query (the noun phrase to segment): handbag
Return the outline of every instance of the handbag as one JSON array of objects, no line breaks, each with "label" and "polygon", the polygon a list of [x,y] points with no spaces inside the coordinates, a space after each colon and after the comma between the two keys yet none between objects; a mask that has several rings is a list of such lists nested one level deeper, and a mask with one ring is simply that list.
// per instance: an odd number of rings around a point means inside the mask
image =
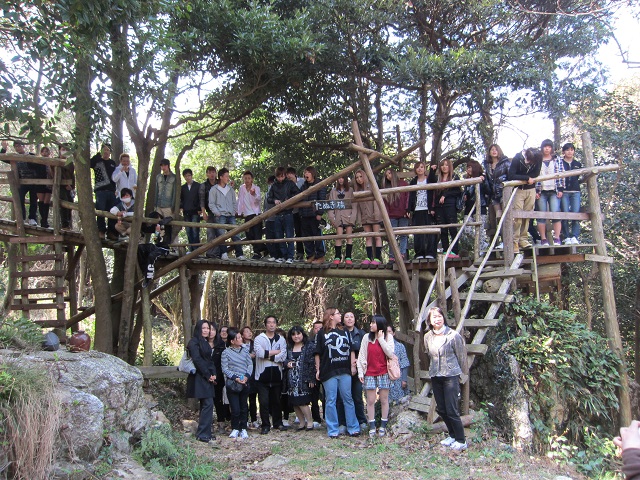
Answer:
[{"label": "handbag", "polygon": [[240,393],[245,387],[245,385],[237,382],[234,380],[236,379],[228,378],[225,381],[225,385],[227,389],[227,391],[235,393]]},{"label": "handbag", "polygon": [[394,354],[391,358],[387,358],[387,367],[389,379],[392,381],[398,380],[401,376],[401,372],[399,364],[398,357]]},{"label": "handbag", "polygon": [[190,374],[196,370],[195,366],[193,361],[189,355],[188,351],[185,350],[180,361],[177,369],[182,372]]}]

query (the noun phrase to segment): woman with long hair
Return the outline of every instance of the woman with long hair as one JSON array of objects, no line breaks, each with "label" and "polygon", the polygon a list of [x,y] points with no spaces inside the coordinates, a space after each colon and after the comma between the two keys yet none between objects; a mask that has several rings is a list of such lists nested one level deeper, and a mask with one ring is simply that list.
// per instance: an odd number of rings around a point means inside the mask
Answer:
[{"label": "woman with long hair", "polygon": [[337,308],[326,308],[323,317],[323,328],[319,330],[316,336],[315,365],[316,371],[316,380],[321,381],[325,392],[325,418],[327,426],[327,433],[330,438],[339,438],[339,424],[336,403],[336,399],[339,394],[343,401],[348,432],[350,436],[356,437],[360,435],[360,428],[355,411],[353,399],[351,393],[351,374],[355,372],[355,357],[346,332],[336,328],[341,319],[341,315]]},{"label": "woman with long hair", "polygon": [[[444,187],[435,191],[432,206],[435,212],[438,225],[457,224],[457,202],[462,193],[460,187]],[[454,173],[452,161],[449,158],[439,161],[438,184],[459,180],[459,176]],[[441,239],[443,251],[447,251],[451,243],[457,234],[457,227],[446,227],[441,229]],[[458,244],[453,246],[448,258],[459,258],[458,251]]]},{"label": "woman with long hair", "polygon": [[[351,208],[344,209],[338,209],[328,210],[328,218],[330,223],[336,230],[337,235],[341,235],[345,233],[350,236],[353,232],[353,228],[356,222],[357,208]],[[353,195],[348,176],[346,175],[337,179],[334,187],[329,194],[328,200],[332,201],[344,201],[351,202]],[[345,264],[352,265],[352,257],[353,239],[350,237],[346,239]],[[336,265],[342,262],[342,239],[335,239],[335,256],[333,262]]]},{"label": "woman with long hair", "polygon": [[448,326],[443,311],[438,307],[432,307],[428,312],[426,321],[428,330],[424,336],[425,349],[430,358],[429,374],[431,378],[433,396],[436,402],[436,411],[443,420],[448,430],[448,437],[440,442],[443,446],[447,446],[457,451],[465,450],[468,446],[466,442],[463,424],[460,418],[459,407],[460,383],[468,380],[467,350],[465,341],[460,334]]},{"label": "woman with long hair", "polygon": [[249,387],[248,382],[250,377],[253,372],[253,363],[251,358],[247,349],[243,347],[243,339],[241,334],[234,328],[228,329],[227,347],[223,352],[221,358],[222,372],[224,373],[226,383],[230,382],[234,382],[241,386],[237,392],[232,388],[227,387],[227,396],[229,403],[231,414],[231,422],[232,430],[229,437],[233,439],[244,439],[248,438],[247,429],[248,405],[247,401],[249,393]]},{"label": "woman with long hair", "polygon": [[476,214],[480,208],[480,213],[483,226],[466,226],[464,230],[464,236],[473,238],[477,227],[479,229],[480,237],[479,247],[481,255],[486,250],[489,244],[487,236],[487,231],[483,225],[487,225],[487,205],[489,201],[490,193],[490,189],[488,181],[479,162],[473,160],[467,161],[466,174],[467,178],[480,178],[483,182],[479,184],[469,185],[464,188],[463,199],[463,211],[465,216],[467,216],[476,202],[476,188],[480,188],[480,206],[476,206]]},{"label": "woman with long hair", "polygon": [[380,437],[385,437],[389,411],[389,397],[390,381],[387,366],[387,359],[394,356],[394,343],[393,336],[387,334],[387,322],[384,316],[374,315],[370,322],[370,333],[363,338],[357,362],[358,376],[365,388],[367,404],[367,414],[369,426],[369,434],[370,438],[376,437],[375,406],[377,397],[379,397],[381,406],[381,425],[377,432]]},{"label": "woman with long hair", "polygon": [[[411,216],[411,224],[414,226],[423,226],[435,224],[435,211],[431,206],[433,199],[433,190],[419,190],[410,192],[409,197],[409,205],[408,209]],[[414,234],[414,246],[415,260],[428,259],[435,259],[437,252],[437,235],[433,234]],[[427,167],[424,162],[419,161],[414,164],[414,173],[417,175],[411,180],[410,185],[417,185],[421,186],[436,182],[435,168],[438,166],[434,165],[429,171],[427,177]]]},{"label": "woman with long hair", "polygon": [[503,183],[507,179],[510,161],[498,144],[492,144],[489,147],[484,164],[484,170],[489,187],[490,193],[490,199],[488,211],[488,219],[487,234],[492,236],[496,233],[497,225],[497,218],[502,214],[502,203]]},{"label": "woman with long hair", "polygon": [[[224,403],[223,396],[224,382],[221,380],[214,382],[215,392],[214,402],[219,432],[225,432],[225,422],[231,419],[229,405]],[[226,346],[226,342],[221,337],[219,333],[222,329],[227,329],[227,327],[222,327],[218,328],[217,324],[211,322],[210,334],[208,338],[208,341],[213,352],[213,358],[217,371],[221,373],[221,358]]]},{"label": "woman with long hair", "polygon": [[186,392],[188,398],[197,398],[200,402],[200,410],[198,426],[196,433],[196,437],[199,441],[211,443],[215,438],[212,432],[213,413],[214,383],[217,377],[217,371],[213,359],[213,352],[208,342],[210,331],[210,324],[206,321],[200,320],[195,324],[193,335],[187,347],[190,356],[193,361],[196,372],[188,375]]},{"label": "woman with long hair", "polygon": [[[249,394],[248,398],[249,408],[249,413],[251,421],[250,427],[259,428],[260,424],[257,419],[257,390],[254,377],[252,375],[249,380]],[[240,332],[242,336],[245,348],[248,352],[252,360],[253,368],[255,371],[256,356],[253,337],[254,337],[253,331],[249,325],[243,327]]]},{"label": "woman with long hair", "polygon": [[[372,200],[357,203],[357,210],[359,222],[362,226],[365,232],[380,232],[380,224],[382,221],[382,215],[377,203]],[[375,253],[373,245],[374,241],[372,237],[366,237],[365,240],[367,259],[362,261],[362,265],[380,265],[382,256],[382,238],[379,236],[375,238]],[[360,169],[355,172],[354,191],[362,192],[371,190],[369,182],[364,171]]]},{"label": "woman with long hair", "polygon": [[[386,209],[389,216],[392,227],[407,227],[409,224],[409,215],[408,211],[409,201],[409,192],[397,192],[395,193],[383,196]],[[393,169],[387,169],[382,180],[382,189],[408,186],[407,182],[399,178],[397,172]],[[407,254],[408,235],[399,235],[398,238],[400,254],[402,254],[403,260],[407,259]],[[389,261],[394,263],[395,259],[393,253],[390,248],[389,255]]]},{"label": "woman with long hair", "polygon": [[297,430],[313,430],[313,421],[310,408],[311,392],[316,383],[315,374],[315,346],[313,342],[309,342],[307,334],[300,326],[294,326],[289,331],[287,335],[288,346],[286,363],[288,379],[288,401],[295,411],[300,426]]}]

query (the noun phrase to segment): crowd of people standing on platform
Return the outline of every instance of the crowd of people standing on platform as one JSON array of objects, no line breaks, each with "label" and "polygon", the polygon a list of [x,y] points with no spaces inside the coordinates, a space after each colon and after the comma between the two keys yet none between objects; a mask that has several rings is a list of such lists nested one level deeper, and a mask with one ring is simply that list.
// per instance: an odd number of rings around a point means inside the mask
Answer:
[{"label": "crowd of people standing on platform", "polygon": [[[277,167],[263,190],[257,185],[251,171],[243,171],[241,184],[237,188],[227,168],[207,167],[205,180],[200,184],[188,167],[181,172],[184,180],[181,185],[168,159],[159,161],[160,172],[154,180],[155,194],[151,208],[156,218],[183,219],[194,224],[185,228],[190,251],[202,245],[200,221],[222,225],[236,225],[238,218],[253,225],[244,233],[253,252],[251,259],[284,263],[303,261],[314,263],[352,264],[357,260],[363,265],[380,265],[383,261],[383,242],[380,236],[364,236],[364,259],[354,259],[353,233],[358,226],[366,233],[380,232],[383,219],[381,208],[373,198],[355,201],[354,193],[371,191],[370,181],[363,169],[355,171],[353,178],[344,175],[327,187],[317,188],[320,178],[315,166],[307,166],[300,177],[294,167]],[[466,178],[480,178],[480,183],[463,187],[449,185],[451,181],[460,180],[449,157],[431,165],[418,161],[409,175],[394,168],[381,171],[380,189],[443,183],[442,188],[394,192],[383,196],[385,209],[393,228],[441,225],[441,234],[413,234],[414,260],[434,259],[439,251],[446,252],[451,259],[459,256],[461,242],[452,243],[458,232],[458,213],[468,214],[476,203],[476,189],[480,190],[480,213],[484,226],[466,228],[463,237],[472,236],[478,227],[480,233],[480,251],[485,252],[503,209],[503,183],[509,179],[528,182],[517,189],[514,207],[518,210],[539,210],[543,212],[580,212],[580,179],[576,176],[535,182],[534,178],[582,168],[575,158],[575,146],[569,142],[562,147],[562,156],[555,155],[552,140],[543,140],[540,149],[529,148],[509,159],[497,144],[491,145],[483,163],[473,160],[466,161]],[[131,232],[127,217],[133,217],[138,178],[129,154],[121,153],[117,163],[111,157],[111,147],[106,144],[89,161],[94,174],[95,209],[110,212],[115,218],[96,217],[100,237],[126,241]],[[578,220],[552,220],[552,232],[548,232],[544,221],[516,219],[514,223],[515,251],[537,242],[541,245],[579,244],[580,224]],[[37,214],[40,213],[40,226],[47,228],[51,195],[51,185],[22,185],[19,192],[25,223],[38,226]],[[52,178],[52,169],[44,165],[18,161],[19,178]],[[206,257],[227,260],[232,251],[236,260],[246,260],[243,246],[221,244],[206,251]],[[69,162],[62,170],[62,180],[69,180],[59,188],[61,200],[72,201],[75,193],[73,163]],[[333,255],[328,251],[321,234],[328,221],[337,234],[347,237],[335,240]],[[408,235],[397,232],[398,248],[403,261],[409,259]],[[206,242],[226,233],[225,228],[206,227]],[[61,228],[71,229],[71,211],[64,207],[61,211]],[[308,191],[301,199],[302,205],[281,209],[280,204]],[[258,223],[254,218],[271,209],[277,209],[277,213]],[[15,153],[26,154],[25,145],[17,140],[14,145]],[[180,229],[174,227],[166,243],[174,241]],[[40,154],[45,157],[53,155],[48,147],[42,147]],[[389,248],[388,262],[396,261],[394,252]],[[28,215],[25,209],[25,199],[27,192],[30,197]],[[241,242],[240,235],[233,235],[230,241]],[[60,157],[65,158],[65,146],[60,146]],[[9,146],[5,140],[2,145],[4,154]]]}]

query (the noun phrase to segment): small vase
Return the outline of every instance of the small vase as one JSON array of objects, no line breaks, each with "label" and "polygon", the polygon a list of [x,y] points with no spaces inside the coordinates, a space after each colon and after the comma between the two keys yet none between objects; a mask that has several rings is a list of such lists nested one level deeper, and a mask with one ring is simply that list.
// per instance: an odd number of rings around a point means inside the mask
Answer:
[{"label": "small vase", "polygon": [[67,344],[69,351],[74,352],[89,351],[91,346],[91,340],[90,336],[83,331],[77,331],[72,335]]}]

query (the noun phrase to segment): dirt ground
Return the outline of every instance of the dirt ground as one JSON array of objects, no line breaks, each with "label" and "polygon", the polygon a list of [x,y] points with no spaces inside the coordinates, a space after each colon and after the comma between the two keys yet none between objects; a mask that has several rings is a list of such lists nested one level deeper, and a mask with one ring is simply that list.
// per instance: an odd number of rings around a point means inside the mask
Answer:
[{"label": "dirt ground", "polygon": [[[391,436],[370,440],[366,434],[358,438],[342,437],[330,440],[324,427],[313,431],[297,431],[291,415],[292,426],[287,432],[273,431],[266,435],[260,435],[259,430],[249,429],[249,439],[241,440],[228,439],[228,432],[216,433],[215,446],[199,443],[183,428],[184,420],[197,420],[197,414],[188,408],[182,397],[179,385],[158,383],[149,389],[174,428],[185,435],[185,447],[193,448],[199,457],[213,463],[211,479],[262,479],[266,480],[347,479],[383,479],[404,480],[436,478],[440,480],[451,479],[542,479],[561,480],[586,478],[568,466],[560,466],[545,457],[535,457],[520,453],[501,441],[486,427],[468,429],[469,450],[461,453],[452,452],[449,448],[440,446],[439,442],[445,436],[416,433],[408,437],[398,438]],[[138,477],[133,470],[129,470],[132,479]],[[145,476],[139,471],[140,478],[154,478]]]}]

